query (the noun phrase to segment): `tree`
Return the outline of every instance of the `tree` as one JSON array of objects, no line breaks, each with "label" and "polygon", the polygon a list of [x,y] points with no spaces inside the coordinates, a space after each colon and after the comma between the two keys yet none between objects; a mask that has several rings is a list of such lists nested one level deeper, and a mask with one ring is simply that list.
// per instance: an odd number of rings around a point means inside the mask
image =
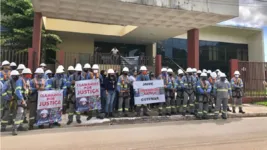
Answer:
[{"label": "tree", "polygon": [[[28,48],[32,47],[32,35],[33,27],[34,13],[33,9],[32,4],[29,0],[2,0],[1,3],[1,14],[2,12],[1,25],[4,29],[5,27],[5,31],[1,33],[1,45],[2,49],[11,50],[15,50],[16,52],[20,52],[27,51]],[[41,56],[43,62],[45,59],[45,54],[47,50],[50,50],[57,51],[58,49],[57,45],[61,43],[62,41],[58,35],[51,33],[48,32],[43,29],[42,28],[41,42],[42,40],[41,47]]]}]

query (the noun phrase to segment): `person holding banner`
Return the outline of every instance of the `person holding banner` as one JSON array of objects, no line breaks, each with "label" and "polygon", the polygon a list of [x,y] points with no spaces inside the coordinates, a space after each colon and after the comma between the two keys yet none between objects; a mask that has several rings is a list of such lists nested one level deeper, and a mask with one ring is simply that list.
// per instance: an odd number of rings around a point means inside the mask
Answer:
[{"label": "person holding banner", "polygon": [[83,73],[82,73],[85,78],[87,79],[91,79],[92,77],[92,71],[91,73],[89,69],[91,69],[91,65],[88,63],[86,63],[83,68]]},{"label": "person holding banner", "polygon": [[[37,68],[35,72],[35,77],[30,82],[30,92],[31,92],[29,104],[30,113],[29,116],[29,129],[32,130],[33,128],[34,123],[35,125],[37,114],[37,107],[38,95],[38,91],[42,91],[45,90],[45,79],[43,78],[44,74],[44,70],[41,68]],[[45,126],[40,126],[38,127],[42,128]]]},{"label": "person holding banner", "polygon": [[184,84],[182,79],[184,74],[184,73],[180,68],[178,71],[178,75],[176,79],[177,87],[177,111],[178,113],[182,112],[183,106],[183,105],[187,105],[184,103],[183,104],[184,94]]},{"label": "person holding banner", "polygon": [[165,104],[166,102],[166,115],[176,114],[177,112],[176,113],[175,100],[175,94],[177,86],[177,82],[176,84],[175,79],[173,73],[173,71],[170,67],[167,71],[168,75],[167,94],[166,92],[167,98]]},{"label": "person holding banner", "polygon": [[19,127],[21,131],[22,130],[27,130],[27,128],[24,128],[22,124],[23,122],[24,117],[23,115],[24,109],[26,106],[26,101],[25,101],[22,93],[23,83],[22,79],[20,78],[20,74],[18,71],[14,70],[10,72],[11,78],[10,80],[9,80],[5,83],[2,92],[3,90],[3,100],[8,101],[7,106],[9,106],[8,111],[9,112],[6,111],[3,118],[2,117],[1,126],[1,131],[4,130],[5,130],[7,123],[8,125],[8,120],[9,120],[11,116],[13,121],[12,135],[17,135],[17,131]]},{"label": "person holding banner", "polygon": [[106,97],[105,110],[105,117],[114,117],[112,111],[113,113],[113,104],[116,92],[115,89],[116,91],[116,80],[115,73],[113,69],[108,69],[107,74],[108,72],[108,77],[104,80],[105,88]]},{"label": "person holding banner", "polygon": [[[163,80],[164,85],[165,89],[165,93],[167,93],[168,77],[167,68],[162,68],[161,71],[161,73],[158,78],[159,80]],[[163,104],[164,103],[160,103],[158,108],[159,116],[162,116]],[[167,99],[167,94],[165,95],[166,99],[165,97],[166,101],[168,98]]]},{"label": "person holding banner", "polygon": [[[145,66],[141,66],[140,69],[140,74],[137,76],[136,81],[146,81],[150,80],[148,75],[147,74],[147,67]],[[139,117],[141,113],[141,107],[143,107],[143,114],[144,116],[148,116],[150,115],[146,112],[148,111],[147,106],[146,104],[142,105],[137,105],[136,109],[137,113],[136,116]]]},{"label": "person holding banner", "polygon": [[52,75],[52,71],[50,70],[46,70],[45,75],[46,82],[45,85],[45,89],[48,90],[52,87],[52,82],[53,78]]},{"label": "person holding banner", "polygon": [[129,110],[130,96],[130,80],[128,76],[129,70],[127,67],[124,67],[122,71],[122,75],[118,78],[117,89],[117,90],[119,93],[119,100],[118,109],[119,115],[121,118],[123,109],[122,107],[123,103],[125,104],[125,108],[124,111],[125,109],[124,116],[127,117],[128,115]]}]

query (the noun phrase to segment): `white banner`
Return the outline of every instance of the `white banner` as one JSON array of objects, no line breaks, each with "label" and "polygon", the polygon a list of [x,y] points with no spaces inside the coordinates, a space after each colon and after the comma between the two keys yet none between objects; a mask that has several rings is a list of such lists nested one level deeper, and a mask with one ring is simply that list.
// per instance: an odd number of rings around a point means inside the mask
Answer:
[{"label": "white banner", "polygon": [[133,82],[133,87],[135,92],[134,95],[135,105],[139,104],[143,104],[160,103],[165,102],[165,93],[163,80],[151,80],[149,81],[137,81]]}]

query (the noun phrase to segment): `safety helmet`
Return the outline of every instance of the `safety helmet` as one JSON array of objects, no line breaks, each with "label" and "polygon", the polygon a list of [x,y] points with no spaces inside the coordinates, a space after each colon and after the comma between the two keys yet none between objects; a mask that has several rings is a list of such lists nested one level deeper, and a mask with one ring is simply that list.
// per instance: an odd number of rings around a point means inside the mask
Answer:
[{"label": "safety helmet", "polygon": [[203,77],[207,77],[207,74],[205,73],[201,73],[201,75],[199,76]]},{"label": "safety helmet", "polygon": [[60,68],[57,68],[56,70],[56,74],[64,73],[64,70]]},{"label": "safety helmet", "polygon": [[19,64],[17,68],[17,70],[22,70],[26,68],[24,64]]},{"label": "safety helmet", "polygon": [[68,71],[74,71],[75,70],[73,66],[69,66],[68,69]]},{"label": "safety helmet", "polygon": [[200,74],[203,72],[200,70],[198,70],[197,73]]},{"label": "safety helmet", "polygon": [[221,72],[220,74],[220,78],[225,77],[226,77],[226,74]]},{"label": "safety helmet", "polygon": [[60,66],[56,67],[64,70],[64,66],[62,65],[58,65]]},{"label": "safety helmet", "polygon": [[217,68],[215,72],[220,72],[219,68],[218,70]]},{"label": "safety helmet", "polygon": [[115,73],[113,69],[108,69],[107,73],[110,74],[114,74]]},{"label": "safety helmet", "polygon": [[123,72],[129,72],[129,68],[128,67],[124,67],[122,71]]},{"label": "safety helmet", "polygon": [[2,66],[6,65],[10,65],[10,62],[6,60],[2,62]]},{"label": "safety helmet", "polygon": [[217,77],[217,76],[216,72],[213,72],[210,74],[213,79],[216,79]]},{"label": "safety helmet", "polygon": [[178,71],[178,75],[183,74],[184,73],[180,68]]},{"label": "safety helmet", "polygon": [[186,72],[188,73],[192,73],[192,69],[191,68],[187,68]]},{"label": "safety helmet", "polygon": [[194,72],[197,72],[197,70],[198,69],[194,68],[193,67],[192,72],[196,73]]},{"label": "safety helmet", "polygon": [[35,73],[40,74],[44,74],[44,70],[41,68],[37,68],[35,72]]},{"label": "safety helmet", "polygon": [[75,70],[76,71],[82,71],[82,65],[78,63],[77,65],[76,63]]},{"label": "safety helmet", "polygon": [[48,73],[52,74],[52,71],[51,70],[47,70],[46,69],[45,74],[50,74]]},{"label": "safety helmet", "polygon": [[82,68],[86,69],[90,69],[91,67],[92,66],[88,63],[84,64],[84,67]]},{"label": "safety helmet", "polygon": [[145,66],[141,66],[140,69],[140,71],[147,71],[147,67]]},{"label": "safety helmet", "polygon": [[234,75],[240,75],[240,72],[236,70],[234,73]]},{"label": "safety helmet", "polygon": [[46,67],[46,64],[45,63],[41,63],[40,66],[41,67]]},{"label": "safety helmet", "polygon": [[96,64],[95,63],[92,67],[93,70],[99,70],[99,66]]},{"label": "safety helmet", "polygon": [[167,72],[169,73],[173,73],[173,70],[170,68],[168,68]]},{"label": "safety helmet", "polygon": [[32,74],[31,70],[29,68],[25,68],[24,70],[23,68],[22,74]]},{"label": "safety helmet", "polygon": [[167,68],[163,68],[162,67],[161,72],[167,72]]},{"label": "safety helmet", "polygon": [[205,69],[204,68],[202,72],[204,73],[207,73],[207,70]]},{"label": "safety helmet", "polygon": [[16,76],[20,75],[18,71],[16,70],[12,70],[10,74],[12,76]]},{"label": "safety helmet", "polygon": [[11,62],[10,65],[11,66],[17,66],[15,62]]}]

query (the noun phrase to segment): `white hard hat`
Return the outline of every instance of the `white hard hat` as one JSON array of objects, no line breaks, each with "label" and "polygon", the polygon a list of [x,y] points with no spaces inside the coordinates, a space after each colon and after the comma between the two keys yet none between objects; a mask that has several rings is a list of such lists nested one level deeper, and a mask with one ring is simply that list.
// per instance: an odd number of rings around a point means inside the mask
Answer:
[{"label": "white hard hat", "polygon": [[35,73],[44,74],[44,70],[41,68],[37,68],[35,72]]},{"label": "white hard hat", "polygon": [[178,71],[178,75],[183,74],[184,73],[180,68]]},{"label": "white hard hat", "polygon": [[203,77],[207,77],[207,74],[205,73],[201,73],[201,75],[199,76]]},{"label": "white hard hat", "polygon": [[198,70],[197,73],[200,74],[203,72],[200,70]]},{"label": "white hard hat", "polygon": [[41,67],[46,67],[46,64],[45,63],[41,63],[40,66]]},{"label": "white hard hat", "polygon": [[58,65],[60,66],[56,67],[64,70],[64,66],[62,65]]},{"label": "white hard hat", "polygon": [[192,69],[191,68],[187,68],[186,72],[188,73],[192,73]]},{"label": "white hard hat", "polygon": [[74,71],[75,70],[73,66],[69,66],[68,69],[68,71]]},{"label": "white hard hat", "polygon": [[99,66],[96,64],[95,63],[92,67],[92,69],[97,70],[99,70]]},{"label": "white hard hat", "polygon": [[11,62],[10,65],[11,66],[17,66],[15,62]]},{"label": "white hard hat", "polygon": [[240,72],[236,70],[234,73],[234,75],[240,75]]},{"label": "white hard hat", "polygon": [[194,68],[193,67],[192,72],[197,72],[197,70],[198,69]]},{"label": "white hard hat", "polygon": [[167,68],[163,68],[162,67],[161,72],[167,72]]},{"label": "white hard hat", "polygon": [[124,67],[122,71],[125,72],[129,72],[129,68],[128,67]]},{"label": "white hard hat", "polygon": [[220,72],[220,70],[218,69],[216,69],[216,72]]},{"label": "white hard hat", "polygon": [[212,78],[215,79],[217,78],[217,76],[216,72],[212,72],[211,75]]},{"label": "white hard hat", "polygon": [[140,69],[140,71],[147,71],[147,67],[145,66],[141,66]]},{"label": "white hard hat", "polygon": [[114,74],[115,73],[113,69],[108,69],[107,73],[110,74]]},{"label": "white hard hat", "polygon": [[6,65],[10,65],[10,62],[6,60],[2,62],[2,66]]},{"label": "white hard hat", "polygon": [[76,71],[82,71],[82,65],[78,63],[77,65],[76,63],[75,70]]},{"label": "white hard hat", "polygon": [[207,73],[210,74],[212,73],[211,70],[208,70]]},{"label": "white hard hat", "polygon": [[90,69],[91,67],[92,66],[88,63],[84,64],[84,67],[82,68],[86,69]]},{"label": "white hard hat", "polygon": [[173,73],[173,70],[170,68],[168,68],[167,72],[169,73]]},{"label": "white hard hat", "polygon": [[207,73],[207,70],[205,69],[204,68],[202,72],[204,73]]},{"label": "white hard hat", "polygon": [[19,64],[17,68],[17,70],[22,70],[26,68],[24,64]]},{"label": "white hard hat", "polygon": [[42,110],[40,114],[48,114],[48,110],[44,109],[46,110]]},{"label": "white hard hat", "polygon": [[64,73],[64,70],[60,68],[57,68],[56,70],[56,74],[63,73]]},{"label": "white hard hat", "polygon": [[47,70],[46,69],[45,74],[50,74],[48,73],[52,74],[52,71],[51,70]]},{"label": "white hard hat", "polygon": [[224,73],[220,73],[220,77],[226,77],[226,74]]},{"label": "white hard hat", "polygon": [[31,70],[29,68],[25,68],[24,70],[23,68],[22,74],[32,74]]},{"label": "white hard hat", "polygon": [[18,71],[16,70],[12,70],[10,74],[11,76],[16,75],[20,75]]}]

